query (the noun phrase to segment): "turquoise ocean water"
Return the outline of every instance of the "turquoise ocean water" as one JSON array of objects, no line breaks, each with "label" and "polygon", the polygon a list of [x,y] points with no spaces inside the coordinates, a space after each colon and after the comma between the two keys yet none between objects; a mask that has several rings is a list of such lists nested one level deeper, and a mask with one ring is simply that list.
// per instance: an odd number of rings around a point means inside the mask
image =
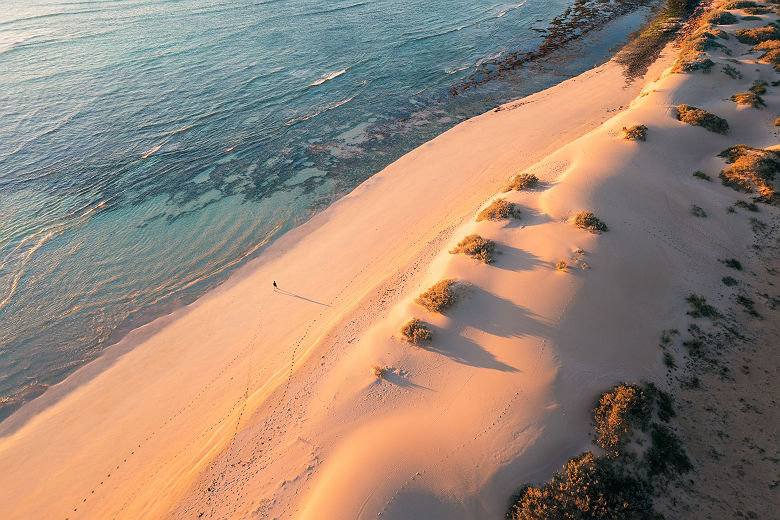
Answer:
[{"label": "turquoise ocean water", "polygon": [[364,0],[215,0],[10,1],[0,5],[0,418],[95,356],[127,331],[192,300],[224,280],[234,266],[261,251],[268,241],[302,222],[406,152],[465,119],[514,98],[543,89],[605,60],[613,46],[639,25],[646,13],[630,15],[541,62],[453,97],[450,89],[467,79],[479,64],[515,50],[532,50],[541,43],[541,30],[570,4],[572,0]]}]

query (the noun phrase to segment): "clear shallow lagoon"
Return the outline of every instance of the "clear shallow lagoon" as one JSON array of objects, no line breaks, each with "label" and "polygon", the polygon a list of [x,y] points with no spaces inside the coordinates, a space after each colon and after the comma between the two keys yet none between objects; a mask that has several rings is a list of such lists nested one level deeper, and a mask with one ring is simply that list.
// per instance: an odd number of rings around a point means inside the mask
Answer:
[{"label": "clear shallow lagoon", "polygon": [[0,6],[0,417],[94,357],[128,330],[190,301],[225,279],[232,267],[261,250],[268,241],[299,224],[403,154],[459,122],[509,100],[538,91],[605,60],[612,47],[638,26],[646,13],[630,15],[537,65],[453,97],[449,90],[467,79],[479,64],[509,51],[534,49],[541,41],[540,30],[567,8],[571,0],[480,1],[476,0],[321,0],[213,1],[209,0],[11,1]]}]

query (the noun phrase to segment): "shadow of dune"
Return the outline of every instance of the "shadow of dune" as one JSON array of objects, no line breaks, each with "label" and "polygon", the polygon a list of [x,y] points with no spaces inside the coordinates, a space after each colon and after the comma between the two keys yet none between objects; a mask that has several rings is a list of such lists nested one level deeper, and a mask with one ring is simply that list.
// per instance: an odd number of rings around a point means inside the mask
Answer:
[{"label": "shadow of dune", "polygon": [[470,327],[492,335],[508,338],[517,337],[535,336],[545,338],[550,338],[554,328],[541,317],[520,306],[509,300],[497,296],[477,286],[470,286],[468,296],[458,303],[446,314],[459,326],[459,330]]},{"label": "shadow of dune", "polygon": [[421,390],[432,391],[430,388],[414,383],[408,379],[401,375],[395,372],[391,371],[387,371],[382,379],[383,379],[389,383],[404,389],[415,390]]},{"label": "shadow of dune", "polygon": [[433,328],[434,340],[432,344],[426,345],[422,348],[448,357],[454,361],[465,365],[496,370],[504,372],[519,372],[518,369],[500,361],[490,352],[472,340],[461,335],[456,332]]},{"label": "shadow of dune", "polygon": [[497,244],[496,250],[498,254],[495,255],[495,262],[490,266],[500,269],[512,271],[530,271],[540,267],[550,267],[549,263],[542,260],[537,256],[527,251],[503,244]]},{"label": "shadow of dune", "polygon": [[328,304],[307,298],[305,297],[291,292],[280,288],[275,288],[275,292],[283,295],[292,297],[296,298],[312,303],[319,305],[329,307],[333,307],[329,304]]}]

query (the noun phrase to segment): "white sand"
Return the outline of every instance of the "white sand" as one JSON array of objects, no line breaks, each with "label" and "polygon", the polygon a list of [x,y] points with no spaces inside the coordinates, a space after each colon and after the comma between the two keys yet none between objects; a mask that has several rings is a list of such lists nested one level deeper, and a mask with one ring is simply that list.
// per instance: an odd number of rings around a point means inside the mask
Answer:
[{"label": "white sand", "polygon": [[[683,326],[683,297],[693,290],[708,295],[718,291],[720,264],[711,259],[735,255],[750,239],[748,221],[722,211],[738,197],[734,191],[690,177],[697,168],[716,175],[723,165],[714,155],[731,144],[769,145],[774,112],[743,109],[724,99],[747,88],[758,74],[774,79],[770,65],[744,65],[744,81],[721,75],[665,75],[626,111],[616,112],[638,94],[642,81],[626,87],[619,66],[610,63],[548,90],[463,123],[397,161],[306,224],[284,236],[220,288],[179,312],[140,329],[0,424],[0,518],[190,518],[198,516],[221,518],[501,518],[512,490],[522,482],[542,479],[588,444],[588,413],[596,394],[617,381],[664,373],[657,341],[662,329]],[[530,167],[550,188],[505,195],[523,206],[521,221],[472,223],[474,212],[494,195],[509,176]],[[411,300],[438,279],[450,277],[470,284],[447,317],[429,314]],[[728,118],[733,130],[728,138],[674,120],[669,105],[690,103]],[[490,267],[446,250],[471,231],[493,239],[501,253]],[[399,326],[413,315],[434,324],[435,341],[429,349],[412,348],[396,338]],[[577,229],[566,220],[581,209],[593,209],[612,229],[599,237]],[[556,272],[554,263],[581,247],[590,269]],[[637,123],[650,126],[647,143],[626,142],[616,137],[620,127]],[[376,363],[393,368],[385,380],[376,381],[369,368]],[[651,70],[647,78],[656,79],[672,60],[667,54]],[[693,202],[711,214],[704,220],[690,215]],[[765,96],[770,107],[778,105],[776,93]],[[287,293],[270,290],[274,278]]]}]

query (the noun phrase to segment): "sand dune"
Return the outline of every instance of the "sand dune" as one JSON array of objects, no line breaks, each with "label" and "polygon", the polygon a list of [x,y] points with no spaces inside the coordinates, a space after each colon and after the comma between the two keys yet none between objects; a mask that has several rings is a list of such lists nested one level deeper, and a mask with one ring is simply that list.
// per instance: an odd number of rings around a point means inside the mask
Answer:
[{"label": "sand dune", "polygon": [[[642,80],[626,86],[620,66],[610,63],[535,95],[463,123],[398,160],[306,224],[284,236],[221,287],[185,309],[138,330],[0,425],[0,466],[15,469],[0,474],[0,515],[4,518],[291,518],[299,519],[390,518],[501,518],[510,494],[522,482],[542,480],[589,443],[588,414],[594,399],[605,387],[626,379],[657,378],[665,372],[657,343],[661,330],[684,325],[684,296],[693,290],[709,296],[719,291],[717,258],[735,255],[749,245],[750,223],[722,210],[741,195],[690,176],[697,169],[715,175],[724,165],[715,154],[734,144],[771,145],[774,112],[738,107],[728,96],[746,90],[755,79],[774,80],[772,67],[740,56],[744,80],[720,74],[670,74],[674,53],[668,49]],[[522,219],[474,223],[474,214],[498,195],[507,178],[525,169],[543,180],[539,189],[502,194],[522,209]],[[445,277],[458,279],[458,303],[444,314],[429,313],[413,301],[419,293]],[[732,132],[726,137],[675,120],[672,107],[684,102],[726,117]],[[496,263],[488,265],[447,251],[472,232],[497,242]],[[411,316],[429,322],[435,337],[426,348],[407,345],[397,331]],[[570,219],[580,210],[592,210],[609,225],[610,231],[596,235],[574,227]],[[620,128],[641,123],[648,126],[647,142],[623,141]],[[691,216],[692,203],[704,208],[709,218]],[[375,364],[389,369],[380,380],[370,370]],[[771,108],[780,100],[772,90],[764,98]],[[749,48],[731,40],[736,58]],[[566,273],[554,268],[559,259],[570,262]],[[271,279],[279,281],[282,291],[272,291]]]}]

